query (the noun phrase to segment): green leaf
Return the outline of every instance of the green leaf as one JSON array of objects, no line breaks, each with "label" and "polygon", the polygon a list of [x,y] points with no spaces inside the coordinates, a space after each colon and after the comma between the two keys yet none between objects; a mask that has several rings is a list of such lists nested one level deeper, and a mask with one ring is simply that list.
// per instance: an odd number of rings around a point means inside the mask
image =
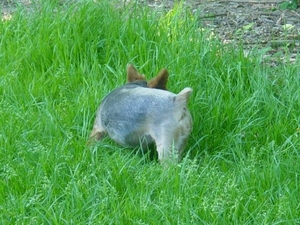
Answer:
[{"label": "green leaf", "polygon": [[244,31],[249,30],[253,27],[254,23],[250,23],[250,24],[243,26],[243,29]]},{"label": "green leaf", "polygon": [[285,31],[292,30],[295,26],[291,24],[286,24],[282,26],[282,27]]},{"label": "green leaf", "polygon": [[286,1],[279,4],[279,9],[282,10],[291,9],[289,10],[294,10],[298,8],[297,0],[293,0],[289,1]]}]

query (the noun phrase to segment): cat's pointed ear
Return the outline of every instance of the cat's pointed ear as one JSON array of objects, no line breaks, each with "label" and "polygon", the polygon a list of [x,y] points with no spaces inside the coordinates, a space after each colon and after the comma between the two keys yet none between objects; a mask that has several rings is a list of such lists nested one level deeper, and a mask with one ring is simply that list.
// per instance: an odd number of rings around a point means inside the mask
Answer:
[{"label": "cat's pointed ear", "polygon": [[137,71],[135,67],[131,64],[129,64],[127,68],[127,82],[132,82],[140,80],[146,80],[144,76]]},{"label": "cat's pointed ear", "polygon": [[157,76],[152,79],[148,82],[147,81],[148,87],[153,88],[165,90],[167,90],[167,87],[166,87],[168,79],[168,72],[164,67],[158,74]]}]

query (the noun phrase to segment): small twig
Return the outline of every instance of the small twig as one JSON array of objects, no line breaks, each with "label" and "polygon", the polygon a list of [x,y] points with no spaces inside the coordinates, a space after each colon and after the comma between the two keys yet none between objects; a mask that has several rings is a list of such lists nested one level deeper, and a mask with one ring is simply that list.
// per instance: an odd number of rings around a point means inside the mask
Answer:
[{"label": "small twig", "polygon": [[249,45],[265,45],[269,43],[271,47],[277,47],[287,45],[291,45],[295,43],[299,43],[299,41],[297,40],[275,40],[271,41],[267,41],[251,42],[245,42],[242,44]]},{"label": "small twig", "polygon": [[[232,14],[235,14],[231,12],[228,13],[223,13],[210,15],[206,15],[199,17],[199,19],[214,18],[214,17],[225,16]],[[273,16],[278,16],[281,14],[274,12],[271,13],[267,12],[261,12],[257,13],[252,13],[250,14],[249,12],[249,15],[258,15]]]},{"label": "small twig", "polygon": [[245,1],[239,0],[224,0],[220,1],[217,2],[221,3],[227,2],[242,3],[246,3],[261,4],[265,4],[280,3],[281,1],[282,0],[275,1],[277,0],[262,1],[264,2],[259,1],[255,1],[249,0]]},{"label": "small twig", "polygon": [[227,13],[223,13],[219,14],[207,15],[205,15],[201,17],[198,18],[200,19],[212,18],[222,16],[226,16],[229,14]]},{"label": "small twig", "polygon": [[299,41],[295,40],[275,40],[270,42],[271,47],[276,48],[281,46],[285,46],[289,45],[287,46],[297,43],[299,43]]}]

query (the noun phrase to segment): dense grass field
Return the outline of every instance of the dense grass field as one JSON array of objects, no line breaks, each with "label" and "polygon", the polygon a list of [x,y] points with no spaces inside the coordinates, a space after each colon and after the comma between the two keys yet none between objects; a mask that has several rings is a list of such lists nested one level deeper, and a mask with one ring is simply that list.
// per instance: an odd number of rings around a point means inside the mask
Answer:
[{"label": "dense grass field", "polygon": [[[300,92],[300,63],[292,65],[280,63],[277,67],[269,68],[262,63],[262,56],[254,50],[245,56],[241,46],[237,47],[222,44],[209,30],[204,30],[194,14],[178,5],[171,11],[156,11],[133,3],[126,5],[112,1],[87,1],[65,6],[55,1],[42,1],[32,10],[18,9],[9,20],[0,20],[0,224],[300,224]],[[176,94],[186,86],[194,89],[189,106],[194,122],[193,130],[188,143],[183,161],[177,165],[164,166],[133,149],[124,149],[108,139],[94,146],[87,147],[86,143],[99,102],[113,88],[125,83],[127,63],[132,63],[150,79],[162,68],[167,67],[170,73],[168,89]]]}]

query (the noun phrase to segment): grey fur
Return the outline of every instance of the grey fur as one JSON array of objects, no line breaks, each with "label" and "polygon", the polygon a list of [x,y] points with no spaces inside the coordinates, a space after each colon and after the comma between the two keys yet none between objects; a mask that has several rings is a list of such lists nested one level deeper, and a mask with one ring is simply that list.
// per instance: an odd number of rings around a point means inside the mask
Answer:
[{"label": "grey fur", "polygon": [[165,90],[156,89],[147,87],[147,82],[143,81],[138,81],[129,83],[115,89],[104,98],[98,109],[93,129],[90,138],[100,140],[106,133],[116,142],[123,146],[135,147],[141,144],[145,148],[148,144],[155,143],[158,153],[159,160],[162,160],[169,157],[173,146],[180,158],[187,139],[192,129],[192,118],[187,108],[188,98],[193,89],[189,88],[183,89],[178,95]]}]

